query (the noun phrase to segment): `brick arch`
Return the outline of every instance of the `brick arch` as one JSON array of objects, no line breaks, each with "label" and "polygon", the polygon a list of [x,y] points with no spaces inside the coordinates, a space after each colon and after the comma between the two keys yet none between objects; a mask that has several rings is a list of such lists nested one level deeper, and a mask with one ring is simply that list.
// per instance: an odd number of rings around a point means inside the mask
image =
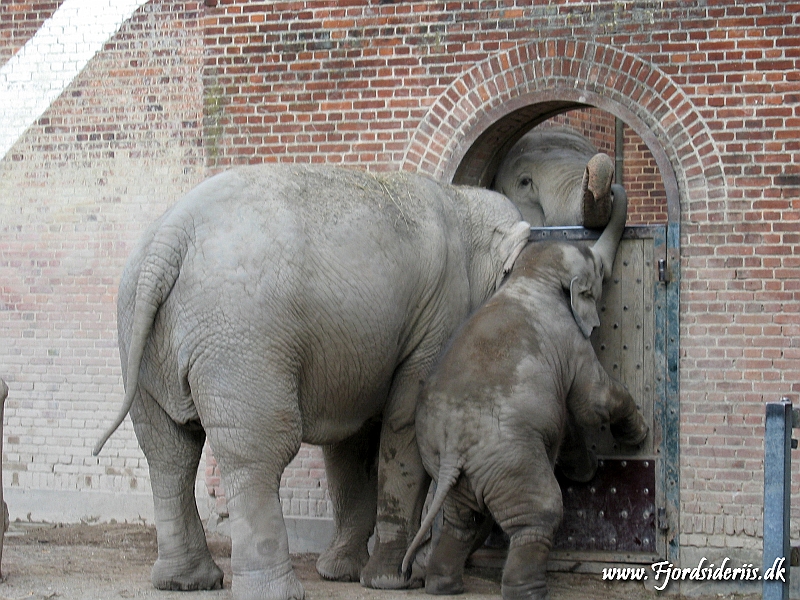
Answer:
[{"label": "brick arch", "polygon": [[633,55],[616,48],[587,41],[551,39],[529,43],[495,55],[478,63],[452,84],[431,107],[415,132],[406,152],[403,168],[428,173],[439,179],[486,186],[493,176],[499,159],[520,135],[535,125],[558,113],[588,105],[603,109],[622,119],[640,135],[655,157],[667,189],[670,223],[680,223],[679,187],[685,193],[717,195],[724,186],[722,165],[711,136],[688,98],[664,73]]}]

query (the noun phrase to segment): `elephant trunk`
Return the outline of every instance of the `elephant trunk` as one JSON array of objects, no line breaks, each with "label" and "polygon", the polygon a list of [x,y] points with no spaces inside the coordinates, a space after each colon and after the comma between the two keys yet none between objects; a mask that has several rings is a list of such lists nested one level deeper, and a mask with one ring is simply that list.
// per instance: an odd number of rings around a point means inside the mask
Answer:
[{"label": "elephant trunk", "polygon": [[611,158],[605,153],[597,153],[588,161],[586,169],[586,188],[594,195],[595,199],[600,199],[608,194],[614,173],[614,164]]},{"label": "elephant trunk", "polygon": [[590,228],[600,228],[605,226],[610,219],[611,207],[611,198],[610,189],[614,174],[614,163],[610,157],[604,153],[597,153],[587,163],[583,178],[581,191],[583,212],[583,226]]},{"label": "elephant trunk", "polygon": [[611,215],[607,225],[602,234],[593,247],[593,252],[601,259],[604,269],[604,283],[610,279],[617,249],[623,233],[627,216],[627,196],[622,186],[613,183],[611,190],[613,197],[613,203]]}]

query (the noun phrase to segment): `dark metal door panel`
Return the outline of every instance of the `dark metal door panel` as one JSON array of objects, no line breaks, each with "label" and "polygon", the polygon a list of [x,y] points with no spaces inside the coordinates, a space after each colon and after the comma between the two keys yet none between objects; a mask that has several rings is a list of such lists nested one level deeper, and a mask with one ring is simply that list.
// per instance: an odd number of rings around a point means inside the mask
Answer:
[{"label": "dark metal door panel", "polygon": [[555,540],[555,548],[561,550],[593,551],[656,554],[655,462],[651,460],[631,460],[605,459],[600,462],[595,478],[590,483],[576,483],[559,476],[563,495],[564,517]]}]

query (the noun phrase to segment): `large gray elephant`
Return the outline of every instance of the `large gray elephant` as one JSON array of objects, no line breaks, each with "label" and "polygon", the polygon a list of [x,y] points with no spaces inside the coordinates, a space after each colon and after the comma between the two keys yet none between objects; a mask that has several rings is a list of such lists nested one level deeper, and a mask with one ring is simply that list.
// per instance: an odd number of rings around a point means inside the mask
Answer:
[{"label": "large gray elephant", "polygon": [[615,438],[624,444],[639,444],[649,430],[627,389],[608,375],[596,357],[588,336],[599,323],[596,304],[601,295],[603,279],[609,277],[623,227],[627,202],[622,187],[614,186],[614,210],[608,226],[594,246],[587,248],[564,242],[529,244],[520,255],[504,286],[468,319],[427,381],[417,407],[417,436],[424,465],[438,485],[428,513],[401,566],[405,572],[438,511],[443,508],[443,522],[439,540],[429,558],[425,589],[432,594],[461,593],[464,564],[489,513],[510,537],[510,546],[502,577],[502,592],[504,600],[547,598],[545,572],[549,552],[563,513],[561,493],[553,471],[557,460],[567,476],[584,482],[592,478],[597,467],[597,459],[586,444],[584,432],[608,423]]},{"label": "large gray elephant", "polygon": [[[304,442],[323,446],[336,530],[332,547],[319,558],[318,570],[325,578],[359,580],[366,586],[388,588],[409,586],[399,570],[403,555],[417,528],[427,490],[427,478],[415,440],[414,417],[420,383],[454,331],[498,287],[529,238],[530,229],[510,200],[492,191],[454,187],[408,173],[377,175],[319,166],[265,165],[233,169],[202,182],[149,228],[127,263],[119,289],[117,326],[126,397],[117,420],[95,448],[95,455],[129,411],[151,473],[159,554],[151,575],[156,588],[202,589],[219,587],[223,575],[209,554],[194,498],[194,482],[205,436],[220,465],[230,513],[234,597],[239,600],[304,598],[303,588],[292,571],[279,495],[280,475]],[[374,529],[377,539],[370,557],[367,542]]]},{"label": "large gray elephant", "polygon": [[494,189],[509,197],[519,208],[524,218],[534,226],[565,226],[580,225],[591,228],[600,228],[605,226],[610,216],[612,203],[610,189],[614,173],[614,163],[608,155],[598,152],[588,140],[576,131],[563,127],[550,127],[532,129],[516,143],[502,161],[494,180]]}]

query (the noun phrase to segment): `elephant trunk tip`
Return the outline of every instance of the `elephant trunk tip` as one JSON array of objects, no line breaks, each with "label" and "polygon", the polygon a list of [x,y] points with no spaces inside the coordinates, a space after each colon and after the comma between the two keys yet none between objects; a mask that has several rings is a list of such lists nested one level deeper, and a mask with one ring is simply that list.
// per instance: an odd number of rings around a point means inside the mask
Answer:
[{"label": "elephant trunk tip", "polygon": [[606,153],[597,153],[588,161],[586,169],[587,175],[587,187],[594,195],[596,199],[606,196],[609,192],[614,173],[614,162]]},{"label": "elephant trunk tip", "polygon": [[614,164],[610,157],[603,153],[597,153],[587,163],[582,184],[583,225],[588,228],[597,229],[605,227],[611,217],[612,209],[611,189],[614,172]]}]

